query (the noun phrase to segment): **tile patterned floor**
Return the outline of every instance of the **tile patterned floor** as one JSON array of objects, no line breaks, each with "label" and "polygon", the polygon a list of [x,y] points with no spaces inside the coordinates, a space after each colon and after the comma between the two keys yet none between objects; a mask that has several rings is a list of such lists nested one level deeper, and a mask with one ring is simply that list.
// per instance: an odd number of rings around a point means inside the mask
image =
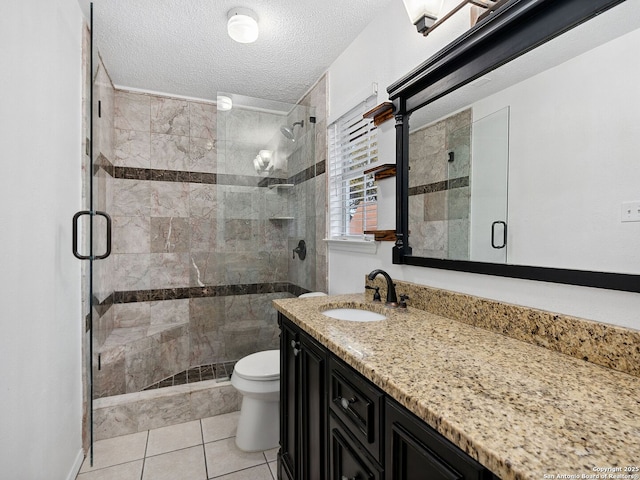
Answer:
[{"label": "tile patterned floor", "polygon": [[94,447],[94,464],[91,468],[86,458],[76,480],[273,480],[277,479],[276,468],[276,459],[277,449],[254,453],[241,452],[235,445],[235,435],[239,412],[227,414],[123,436],[97,441]]}]

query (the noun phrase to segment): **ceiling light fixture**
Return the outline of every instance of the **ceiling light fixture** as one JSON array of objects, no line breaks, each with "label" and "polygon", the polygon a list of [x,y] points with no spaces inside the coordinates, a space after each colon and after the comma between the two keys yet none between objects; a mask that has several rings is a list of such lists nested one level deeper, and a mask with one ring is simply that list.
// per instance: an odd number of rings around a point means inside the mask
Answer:
[{"label": "ceiling light fixture", "polygon": [[464,0],[444,15],[441,15],[442,7],[445,0],[403,0],[406,10],[411,21],[416,27],[418,32],[426,36],[452,16],[466,5],[471,4],[486,9],[493,7],[496,2],[493,0]]},{"label": "ceiling light fixture", "polygon": [[216,100],[217,110],[222,111],[228,111],[232,109],[233,103],[231,98],[227,96],[222,95],[218,95]]},{"label": "ceiling light fixture", "polygon": [[234,8],[228,12],[228,17],[227,30],[230,37],[237,42],[242,43],[252,43],[256,41],[259,34],[258,19],[256,13],[247,8]]}]

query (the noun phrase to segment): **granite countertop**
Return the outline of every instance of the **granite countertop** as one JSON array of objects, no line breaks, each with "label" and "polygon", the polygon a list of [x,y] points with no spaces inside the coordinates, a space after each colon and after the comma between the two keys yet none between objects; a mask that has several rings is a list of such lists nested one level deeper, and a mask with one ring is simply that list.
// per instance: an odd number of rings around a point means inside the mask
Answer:
[{"label": "granite countertop", "polygon": [[[473,326],[410,307],[403,311],[366,301],[363,294],[274,300],[275,307],[339,357],[455,444],[504,480],[558,478],[640,478],[640,440],[640,378],[613,370]],[[387,320],[366,323],[335,320],[320,314],[323,310],[347,306],[364,307],[387,315]],[[605,476],[594,468],[609,469]]]}]

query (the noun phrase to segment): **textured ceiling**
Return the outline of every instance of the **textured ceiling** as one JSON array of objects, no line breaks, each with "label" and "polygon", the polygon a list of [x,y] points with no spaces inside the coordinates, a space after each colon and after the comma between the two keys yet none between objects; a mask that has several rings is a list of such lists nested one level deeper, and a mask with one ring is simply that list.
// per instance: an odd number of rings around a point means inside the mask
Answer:
[{"label": "textured ceiling", "polygon": [[[390,0],[255,0],[245,1],[231,0],[94,0],[94,39],[113,81],[117,86],[215,100],[217,91],[231,92],[254,97],[293,103],[299,100],[339,55]],[[239,44],[230,39],[226,32],[227,11],[235,7],[253,8],[258,17],[260,36],[254,44]],[[78,0],[88,18],[89,0]]]}]

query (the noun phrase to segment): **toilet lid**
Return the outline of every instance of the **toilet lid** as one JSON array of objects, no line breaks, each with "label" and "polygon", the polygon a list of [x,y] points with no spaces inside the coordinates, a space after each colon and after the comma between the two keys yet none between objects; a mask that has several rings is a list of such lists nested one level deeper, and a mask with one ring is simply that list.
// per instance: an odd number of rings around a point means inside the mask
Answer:
[{"label": "toilet lid", "polygon": [[243,378],[250,380],[274,380],[279,378],[280,372],[280,354],[279,350],[268,350],[248,355],[237,362],[234,368],[233,374],[236,374]]}]

